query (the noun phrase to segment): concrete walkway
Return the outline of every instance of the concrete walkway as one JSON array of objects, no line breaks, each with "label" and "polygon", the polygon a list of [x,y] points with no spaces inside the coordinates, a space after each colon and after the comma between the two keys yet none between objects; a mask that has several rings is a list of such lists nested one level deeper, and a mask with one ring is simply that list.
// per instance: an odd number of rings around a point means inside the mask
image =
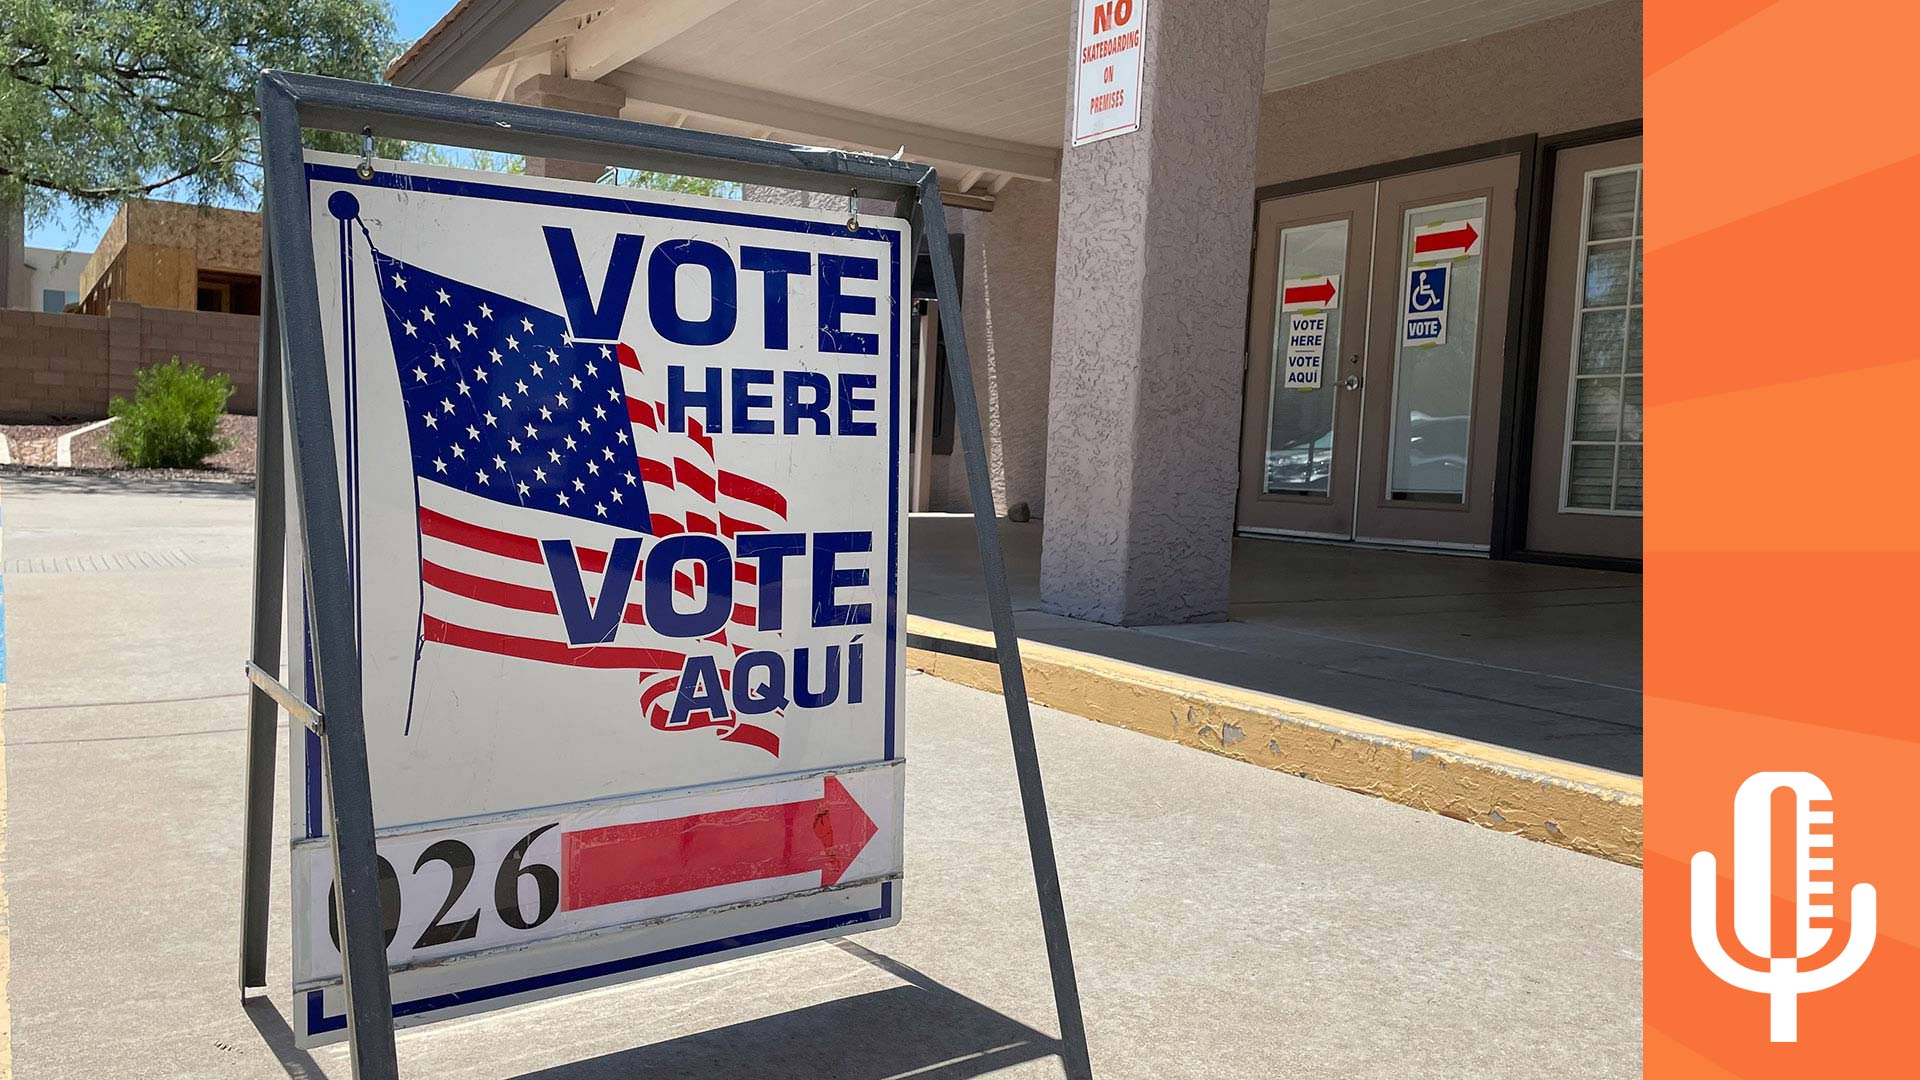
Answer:
[{"label": "concrete walkway", "polygon": [[[1626,1078],[1640,1075],[1640,875],[1637,871],[1043,709],[1036,716],[1097,1075],[1101,1078]],[[12,681],[4,722],[7,810],[3,877],[10,916],[13,1067],[20,1078],[347,1076],[342,1049],[292,1050],[286,1022],[286,860],[277,859],[270,1001],[243,1010],[235,993],[250,503],[245,489],[203,484],[133,486],[78,477],[0,476],[5,518],[5,627]],[[916,674],[908,678],[910,759],[905,920],[895,929],[401,1033],[404,1076],[590,1078],[764,1077],[851,1080],[1058,1076],[1054,1022],[999,699]]]},{"label": "concrete walkway", "polygon": [[[1017,625],[1023,638],[1634,776],[1641,775],[1641,581],[1636,574],[1245,537],[1235,541],[1231,619],[1213,623],[1120,628],[1057,616],[1041,611],[1038,584],[1042,525],[1001,523]],[[911,611],[918,615],[988,630],[971,517],[915,515],[911,527]]]}]

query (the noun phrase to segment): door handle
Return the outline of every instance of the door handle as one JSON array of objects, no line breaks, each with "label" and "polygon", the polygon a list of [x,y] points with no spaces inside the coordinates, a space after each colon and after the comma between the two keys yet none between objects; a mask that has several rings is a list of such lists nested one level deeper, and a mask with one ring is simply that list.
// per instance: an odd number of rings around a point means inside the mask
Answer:
[{"label": "door handle", "polygon": [[1358,375],[1348,375],[1340,384],[1345,390],[1352,391],[1358,390],[1363,384],[1362,378]]}]

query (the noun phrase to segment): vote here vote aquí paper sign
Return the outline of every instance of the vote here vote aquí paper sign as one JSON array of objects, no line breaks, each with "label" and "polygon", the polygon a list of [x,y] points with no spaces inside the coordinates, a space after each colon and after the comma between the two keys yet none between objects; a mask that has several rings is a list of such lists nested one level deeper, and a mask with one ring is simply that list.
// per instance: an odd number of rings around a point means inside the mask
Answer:
[{"label": "vote here vote aqu\u00ed paper sign", "polygon": [[[364,181],[347,158],[309,154],[308,190],[347,537],[396,1017],[411,1024],[895,923],[900,909],[906,411],[903,345],[912,249],[904,222],[726,200],[382,161]],[[294,959],[299,1038],[305,1045],[343,1035],[345,1025],[317,737],[292,739]],[[297,591],[289,605],[296,646],[311,633]],[[294,647],[292,685],[307,688],[305,649]]]}]

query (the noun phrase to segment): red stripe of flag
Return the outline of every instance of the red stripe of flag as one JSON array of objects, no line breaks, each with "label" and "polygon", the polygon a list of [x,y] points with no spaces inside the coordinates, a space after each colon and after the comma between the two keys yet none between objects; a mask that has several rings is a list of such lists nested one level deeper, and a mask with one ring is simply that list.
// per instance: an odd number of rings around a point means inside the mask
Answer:
[{"label": "red stripe of flag", "polygon": [[713,444],[711,440],[704,432],[702,426],[696,418],[688,416],[686,420],[688,437],[703,449],[710,460],[713,455]]},{"label": "red stripe of flag", "polygon": [[714,479],[692,463],[683,458],[676,458],[674,462],[675,479],[708,502],[713,502],[716,498],[716,487]]},{"label": "red stripe of flag", "polygon": [[722,469],[719,473],[718,487],[721,494],[758,505],[784,518],[787,513],[787,502],[784,496],[768,485]]},{"label": "red stripe of flag", "polygon": [[424,583],[437,589],[491,605],[548,614],[558,614],[557,606],[551,591],[474,576],[422,559],[421,574]]},{"label": "red stripe of flag", "polygon": [[744,532],[748,533],[770,531],[763,525],[731,517],[723,512],[720,516],[720,531],[722,535],[730,538]]},{"label": "red stripe of flag", "polygon": [[632,422],[638,423],[653,430],[658,430],[657,420],[652,406],[645,402],[630,397],[626,399],[629,418]]},{"label": "red stripe of flag", "polygon": [[479,630],[450,623],[430,615],[424,615],[422,629],[425,640],[457,647],[565,666],[607,669],[676,670],[684,664],[684,654],[669,650],[602,645],[574,647],[558,642]]},{"label": "red stripe of flag", "polygon": [[[441,513],[422,507],[419,512],[422,534],[475,550],[523,561],[545,564],[538,540],[471,524]],[[576,545],[575,554],[580,570],[593,573],[604,572],[608,553],[597,549]],[[664,520],[672,532],[683,531],[670,519],[654,515],[655,533],[661,535],[660,526]],[[643,565],[636,567],[635,580],[642,580]]]},{"label": "red stripe of flag", "polygon": [[538,542],[534,539],[470,524],[422,506],[419,510],[420,527],[423,534],[474,549],[527,562],[544,563]]},{"label": "red stripe of flag", "polygon": [[[546,614],[558,614],[556,602],[550,591],[472,575],[424,560],[421,565],[423,582],[440,590],[494,606]],[[645,625],[644,612],[641,603],[626,604],[622,622],[634,625]],[[589,603],[597,603],[597,597],[589,597]]]},{"label": "red stripe of flag", "polygon": [[669,488],[674,486],[673,469],[665,463],[657,460],[642,457],[637,459],[640,466],[641,480]]}]

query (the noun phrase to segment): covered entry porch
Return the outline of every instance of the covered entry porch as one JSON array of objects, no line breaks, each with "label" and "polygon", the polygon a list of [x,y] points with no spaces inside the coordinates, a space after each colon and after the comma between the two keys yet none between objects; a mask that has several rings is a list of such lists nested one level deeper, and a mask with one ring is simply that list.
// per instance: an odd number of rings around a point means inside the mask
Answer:
[{"label": "covered entry porch", "polygon": [[[1121,627],[1050,614],[1040,608],[1040,524],[1000,522],[1015,620],[1022,638],[1221,684],[1271,694],[1447,735],[1635,776],[1641,774],[1641,578],[1639,574],[1338,545],[1237,538],[1232,547],[1232,601],[1226,621]],[[914,514],[910,534],[909,608],[912,614],[984,630],[990,629],[970,516]]]}]

